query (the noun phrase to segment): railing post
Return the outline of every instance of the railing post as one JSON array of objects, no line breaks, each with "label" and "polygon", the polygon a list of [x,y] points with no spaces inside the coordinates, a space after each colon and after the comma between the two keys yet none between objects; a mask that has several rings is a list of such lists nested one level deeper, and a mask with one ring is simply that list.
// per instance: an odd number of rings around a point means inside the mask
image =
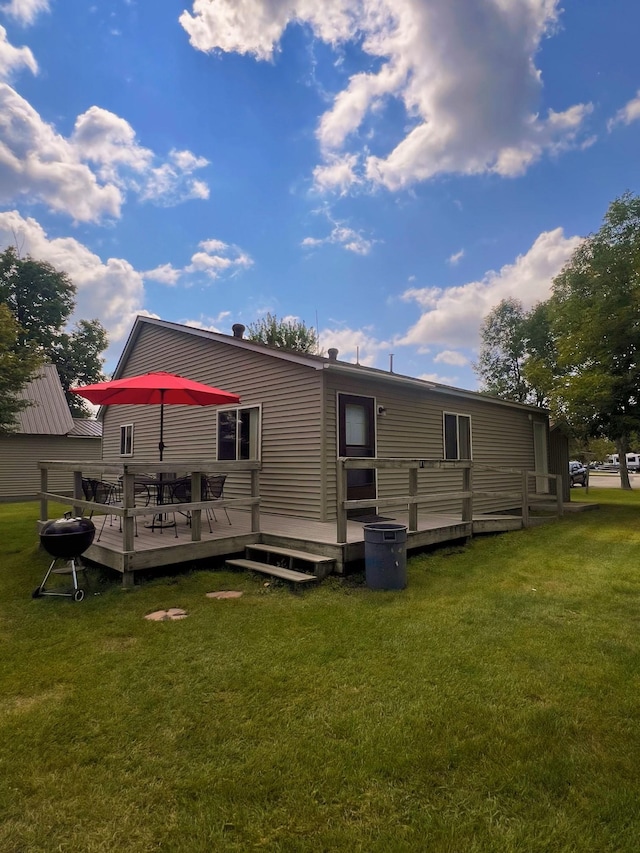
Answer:
[{"label": "railing post", "polygon": [[529,527],[529,510],[528,487],[528,472],[525,470],[522,471],[522,511],[523,527]]},{"label": "railing post", "polygon": [[[122,506],[125,511],[135,506],[134,474],[125,472],[122,478]],[[133,516],[125,514],[122,520],[123,548],[125,552],[134,550],[134,528],[135,524]]]},{"label": "railing post", "polygon": [[45,467],[41,467],[41,486],[40,509],[40,519],[43,523],[48,520],[48,499],[44,495],[48,490],[48,469]]},{"label": "railing post", "polygon": [[[563,516],[564,512],[563,493],[563,480],[561,475],[556,475],[556,493],[557,511],[559,517]],[[588,473],[587,476],[588,479]]]},{"label": "railing post", "polygon": [[338,459],[336,473],[336,500],[337,540],[338,543],[345,543],[347,539],[347,513],[346,509],[343,505],[346,499],[347,489],[347,471],[345,467],[345,463],[343,459]]},{"label": "railing post", "polygon": [[[411,467],[409,470],[409,493],[410,497],[416,497],[418,493],[418,471],[417,467]],[[409,504],[408,512],[409,522],[409,531],[417,531],[418,527],[418,504],[413,502]]]},{"label": "railing post", "polygon": [[468,492],[470,493],[469,497],[463,498],[462,507],[462,522],[473,522],[473,481],[472,464],[470,461],[467,467],[463,468],[462,486],[464,492]]},{"label": "railing post", "polygon": [[[191,510],[191,541],[201,541],[201,509]],[[191,475],[191,501],[198,501],[202,499],[202,481],[201,472],[193,471]]]},{"label": "railing post", "polygon": [[[260,508],[259,503],[251,505],[251,532],[260,532]],[[251,494],[252,498],[259,497],[259,471],[257,468],[251,470]]]},{"label": "railing post", "polygon": [[[83,499],[82,480],[82,472],[77,470],[73,472],[73,497]],[[79,507],[75,505],[72,508],[74,516],[80,516],[84,511]]]}]

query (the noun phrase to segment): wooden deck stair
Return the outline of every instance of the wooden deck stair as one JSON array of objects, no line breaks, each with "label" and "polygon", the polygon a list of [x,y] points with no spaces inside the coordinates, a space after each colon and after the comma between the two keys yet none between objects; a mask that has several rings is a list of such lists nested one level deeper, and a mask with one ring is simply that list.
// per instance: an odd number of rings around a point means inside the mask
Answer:
[{"label": "wooden deck stair", "polygon": [[[245,558],[227,559],[226,565],[258,572],[285,580],[295,584],[304,584],[320,580],[330,573],[335,563],[333,558],[308,552],[281,547],[257,544],[246,546]],[[313,565],[313,574],[299,570],[298,563],[304,563]],[[287,562],[286,566],[281,564]]]}]

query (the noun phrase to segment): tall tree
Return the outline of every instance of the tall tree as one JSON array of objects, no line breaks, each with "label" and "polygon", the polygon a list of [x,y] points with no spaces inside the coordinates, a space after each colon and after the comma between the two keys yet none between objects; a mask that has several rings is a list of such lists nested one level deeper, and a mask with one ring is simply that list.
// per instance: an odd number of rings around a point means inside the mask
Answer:
[{"label": "tall tree", "polygon": [[51,352],[51,357],[58,370],[71,412],[74,417],[86,417],[87,410],[83,401],[77,394],[70,393],[68,389],[76,385],[92,384],[104,380],[103,367],[103,359],[99,356],[108,346],[106,331],[98,320],[80,320],[71,333],[60,333]]},{"label": "tall tree", "polygon": [[520,301],[512,298],[503,300],[486,316],[481,327],[481,347],[478,361],[473,365],[474,370],[481,380],[483,391],[499,397],[525,403],[542,403],[541,396],[528,374],[526,369],[529,352],[529,339],[538,327],[531,325],[530,316],[526,314]]},{"label": "tall tree", "polygon": [[75,306],[76,287],[66,273],[55,269],[51,264],[30,257],[22,258],[13,245],[0,254],[0,303],[7,307],[17,322],[18,332],[15,344],[16,351],[36,347],[42,358],[56,364],[73,415],[79,417],[87,416],[91,413],[83,401],[68,392],[75,382],[97,382],[103,379],[101,354],[108,344],[106,332],[98,320],[82,320],[70,331],[65,329]]},{"label": "tall tree", "polygon": [[13,433],[17,427],[16,415],[28,406],[28,403],[20,398],[20,393],[36,373],[41,364],[41,359],[34,347],[17,346],[21,330],[12,313],[6,305],[0,304],[0,434]]},{"label": "tall tree", "polygon": [[318,353],[318,340],[316,332],[312,327],[307,327],[303,321],[280,319],[268,312],[265,317],[248,326],[247,331],[247,339],[254,341],[289,350],[306,353]]},{"label": "tall tree", "polygon": [[630,436],[640,425],[640,197],[627,193],[611,203],[599,230],[584,240],[561,273],[554,279],[551,298],[548,304],[551,327],[557,350],[558,368],[554,392],[558,408],[565,412],[569,421],[589,435],[607,437],[615,442],[620,458],[621,483],[624,488],[630,488],[625,455],[630,448]]},{"label": "tall tree", "polygon": [[20,258],[15,247],[11,246],[0,254],[0,301],[8,306],[20,326],[19,342],[30,341],[38,345],[46,352],[51,349],[74,308],[76,288],[66,273],[57,270],[47,262],[35,260],[29,256],[24,259]]}]

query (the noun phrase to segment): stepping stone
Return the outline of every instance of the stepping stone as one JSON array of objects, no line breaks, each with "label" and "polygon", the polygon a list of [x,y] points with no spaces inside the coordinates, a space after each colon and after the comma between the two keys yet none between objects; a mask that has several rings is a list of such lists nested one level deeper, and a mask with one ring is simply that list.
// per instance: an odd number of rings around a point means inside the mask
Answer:
[{"label": "stepping stone", "polygon": [[172,621],[187,618],[188,614],[185,610],[178,608],[171,608],[168,610],[160,610],[146,615],[144,618],[151,621]]},{"label": "stepping stone", "polygon": [[244,592],[238,591],[230,591],[220,591],[207,593],[206,597],[214,599],[227,599],[238,598],[242,596]]}]

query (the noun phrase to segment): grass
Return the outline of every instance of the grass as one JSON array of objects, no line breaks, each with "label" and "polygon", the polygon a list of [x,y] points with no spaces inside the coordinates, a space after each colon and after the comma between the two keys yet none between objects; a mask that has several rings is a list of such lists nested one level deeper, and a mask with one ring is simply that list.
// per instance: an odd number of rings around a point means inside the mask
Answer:
[{"label": "grass", "polygon": [[[572,498],[601,502],[600,511],[576,514],[544,527],[475,540],[464,548],[451,548],[411,558],[405,592],[372,592],[358,578],[331,579],[299,596],[263,578],[220,570],[194,571],[148,582],[126,593],[113,578],[91,575],[92,591],[81,604],[58,598],[30,599],[49,561],[38,549],[35,504],[0,505],[0,776],[0,851],[302,851],[431,851],[452,853],[562,851],[636,853],[640,834],[640,584],[638,572],[640,494],[591,489],[588,496],[575,489]],[[189,619],[152,624],[143,615],[174,606],[188,610]],[[242,589],[239,600],[210,600],[204,593],[222,589]]]}]

